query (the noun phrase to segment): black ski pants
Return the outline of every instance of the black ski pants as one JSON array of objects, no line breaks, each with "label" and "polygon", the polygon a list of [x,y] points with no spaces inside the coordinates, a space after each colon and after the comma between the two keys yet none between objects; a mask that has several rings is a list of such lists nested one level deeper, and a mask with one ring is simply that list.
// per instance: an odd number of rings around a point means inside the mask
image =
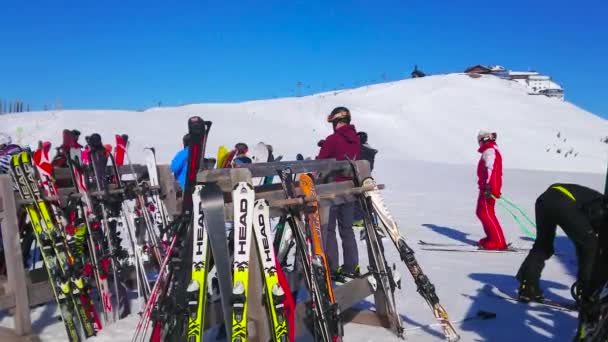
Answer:
[{"label": "black ski pants", "polygon": [[521,266],[516,277],[521,283],[525,280],[530,284],[538,287],[541,274],[547,260],[554,254],[554,241],[556,233],[556,227],[559,225],[568,237],[574,244],[576,249],[578,269],[577,278],[577,285],[582,292],[583,298],[588,298],[599,284],[599,269],[594,273],[594,267],[605,268],[607,265],[595,265],[598,258],[598,237],[585,213],[578,207],[576,202],[566,196],[556,189],[550,188],[538,197],[535,206],[537,233],[536,239],[532,249]]}]

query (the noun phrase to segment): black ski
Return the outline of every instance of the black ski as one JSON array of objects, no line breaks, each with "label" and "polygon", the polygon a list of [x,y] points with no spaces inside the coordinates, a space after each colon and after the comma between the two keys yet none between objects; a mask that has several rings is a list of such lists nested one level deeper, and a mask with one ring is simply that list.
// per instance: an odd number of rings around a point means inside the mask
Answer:
[{"label": "black ski", "polygon": [[203,188],[201,195],[205,223],[207,230],[218,280],[219,289],[227,340],[231,340],[232,326],[232,305],[231,296],[233,284],[232,277],[232,266],[228,249],[226,232],[225,228],[224,205],[223,193],[220,187],[215,183],[207,183]]}]

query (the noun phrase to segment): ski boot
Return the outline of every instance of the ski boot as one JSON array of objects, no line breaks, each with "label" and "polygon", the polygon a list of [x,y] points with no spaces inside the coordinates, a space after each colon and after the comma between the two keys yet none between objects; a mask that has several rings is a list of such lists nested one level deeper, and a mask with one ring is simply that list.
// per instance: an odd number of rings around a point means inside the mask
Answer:
[{"label": "ski boot", "polygon": [[350,279],[357,278],[361,276],[360,267],[358,264],[351,273],[345,270],[344,265],[343,265],[338,268],[336,272],[332,274],[332,279],[339,281],[344,282]]},{"label": "ski boot", "polygon": [[544,298],[543,293],[537,285],[533,285],[525,280],[520,283],[518,294],[518,299],[520,302],[527,303],[532,301],[535,302],[542,302]]}]

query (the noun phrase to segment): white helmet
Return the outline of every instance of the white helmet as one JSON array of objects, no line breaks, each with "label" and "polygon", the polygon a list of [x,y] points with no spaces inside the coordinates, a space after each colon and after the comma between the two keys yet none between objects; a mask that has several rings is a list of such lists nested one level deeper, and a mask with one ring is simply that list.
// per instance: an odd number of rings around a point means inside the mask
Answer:
[{"label": "white helmet", "polygon": [[478,132],[477,139],[478,143],[480,143],[490,141],[495,141],[497,137],[497,134],[498,133],[487,130],[481,130]]},{"label": "white helmet", "polygon": [[0,146],[4,145],[8,145],[12,143],[12,139],[11,138],[8,134],[0,132]]}]

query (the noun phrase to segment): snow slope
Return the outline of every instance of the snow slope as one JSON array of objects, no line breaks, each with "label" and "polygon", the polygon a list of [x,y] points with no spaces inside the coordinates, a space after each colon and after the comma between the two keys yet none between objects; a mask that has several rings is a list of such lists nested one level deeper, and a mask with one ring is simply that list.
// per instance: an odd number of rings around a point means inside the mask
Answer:
[{"label": "snow slope", "polygon": [[139,160],[136,152],[147,146],[156,146],[161,162],[168,162],[176,150],[180,148],[182,135],[186,132],[186,119],[193,114],[214,122],[209,140],[209,152],[214,155],[219,145],[232,146],[242,140],[251,146],[262,140],[275,146],[278,154],[285,154],[288,159],[293,159],[298,152],[311,156],[317,152],[316,142],[331,133],[331,127],[324,119],[334,106],[345,105],[351,109],[354,124],[360,129],[368,132],[371,144],[381,151],[382,158],[397,160],[417,160],[457,164],[471,164],[477,159],[476,133],[480,129],[496,130],[507,168],[595,172],[604,172],[608,145],[599,141],[608,134],[608,121],[583,110],[571,104],[542,96],[530,96],[520,84],[490,76],[474,79],[462,74],[449,74],[373,85],[297,98],[287,98],[229,104],[197,104],[178,107],[155,108],[142,112],[103,110],[75,110],[23,113],[0,116],[0,130],[11,134],[23,143],[32,145],[41,140],[51,140],[55,146],[60,142],[62,128],[77,128],[87,135],[96,132],[100,133],[106,142],[114,143],[114,133],[126,133],[131,135],[133,160]]},{"label": "snow slope", "polygon": [[[383,192],[387,204],[398,222],[401,231],[416,252],[416,256],[422,267],[436,287],[438,295],[453,321],[461,320],[481,310],[496,312],[497,316],[494,320],[473,320],[456,324],[463,341],[570,341],[577,323],[575,314],[567,313],[536,305],[528,306],[494,298],[484,294],[483,288],[495,286],[514,294],[517,286],[514,276],[526,254],[449,253],[421,250],[418,240],[449,243],[476,241],[484,235],[474,213],[477,190],[474,183],[466,181],[474,174],[474,166],[450,165],[414,161],[390,162],[379,160],[375,177],[388,187]],[[442,341],[441,331],[434,325],[435,321],[426,304],[417,293],[413,281],[394,248],[385,239],[387,260],[395,264],[402,277],[402,289],[397,291],[396,298],[399,311],[403,318],[409,341]],[[505,170],[504,195],[518,204],[531,215],[536,197],[553,182],[573,182],[599,189],[603,188],[603,175],[575,173],[516,170]],[[572,245],[560,229],[554,246],[559,254],[547,262],[541,283],[547,297],[556,300],[570,300],[569,289],[576,274],[575,255]],[[34,328],[43,341],[65,341],[62,323],[56,320],[58,314],[53,304],[32,310]],[[345,341],[400,341],[395,335],[381,328],[350,323],[345,326]],[[91,341],[114,342],[129,341],[138,317],[133,315],[108,328]],[[498,207],[497,212],[508,240],[518,247],[531,247],[531,242],[526,239],[509,215]],[[12,318],[0,314],[0,325],[11,326]],[[365,265],[367,260],[363,243],[360,243],[361,264]],[[370,303],[361,303],[363,308]]]}]

